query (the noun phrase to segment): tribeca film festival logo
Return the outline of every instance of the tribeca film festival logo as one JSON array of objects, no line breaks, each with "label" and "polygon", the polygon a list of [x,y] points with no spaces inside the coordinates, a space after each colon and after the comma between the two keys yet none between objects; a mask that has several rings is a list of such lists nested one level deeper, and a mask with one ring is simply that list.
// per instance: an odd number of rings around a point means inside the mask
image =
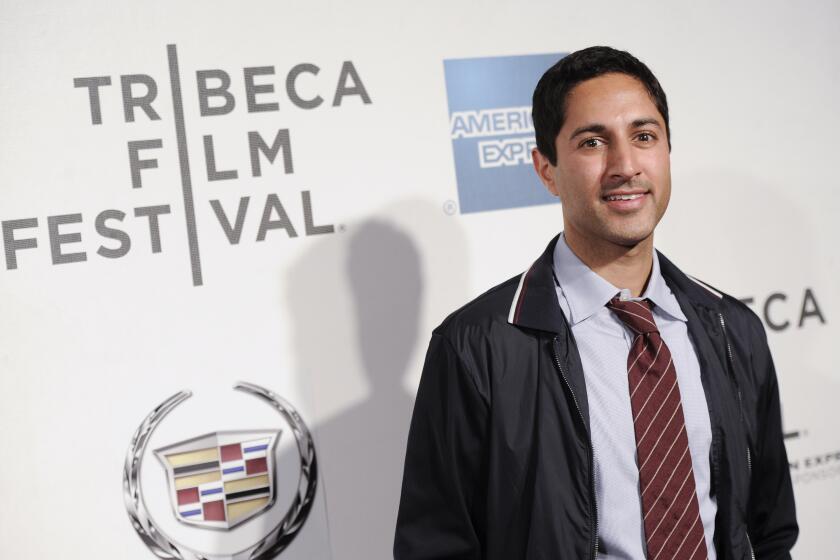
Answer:
[{"label": "tribeca film festival logo", "polygon": [[790,294],[780,291],[773,292],[763,298],[758,298],[750,296],[739,298],[741,302],[752,308],[759,315],[766,327],[775,332],[782,332],[792,329],[801,329],[807,326],[826,326],[826,318],[819,304],[814,290],[806,286],[801,294],[797,293]]},{"label": "tribeca film festival logo", "polygon": [[444,65],[450,123],[450,135],[453,147],[460,211],[465,213],[552,203],[558,202],[541,184],[531,169],[531,150],[536,146],[531,110],[531,101],[533,90],[544,71],[562,58],[563,54],[531,55],[445,60]]},{"label": "tribeca film festival logo", "polygon": [[[266,560],[276,557],[289,545],[302,528],[310,512],[317,489],[318,470],[314,443],[307,426],[295,408],[275,393],[258,385],[241,382],[233,388],[259,399],[279,413],[295,440],[300,468],[296,478],[285,473],[278,477],[277,444],[284,431],[280,429],[213,432],[168,445],[153,451],[166,472],[166,488],[143,488],[142,465],[152,436],[167,415],[192,395],[187,390],[176,393],[151,411],[134,433],[126,456],[123,477],[124,502],[133,527],[145,545],[159,558],[197,560],[211,557],[217,560]],[[285,482],[284,495],[291,489],[292,499],[285,507],[282,519],[275,524],[265,523],[257,528],[258,542],[242,545],[241,538],[233,530],[253,519],[260,518],[275,506],[280,481]],[[164,492],[168,493],[171,515],[184,527],[192,527],[205,533],[187,533],[177,540],[152,517],[153,507],[147,506],[148,500]],[[210,535],[208,531],[222,532],[222,536]],[[242,549],[229,554],[231,546]]]},{"label": "tribeca film festival logo", "polygon": [[[165,146],[162,138],[131,139],[127,141],[128,170],[126,187],[142,190],[145,178],[157,168],[160,150],[176,149],[193,286],[203,285],[196,204],[209,204],[230,245],[238,245],[242,239],[246,217],[260,211],[251,209],[251,196],[241,196],[237,204],[223,204],[221,200],[196,201],[193,177],[202,175],[191,164],[187,147],[188,134],[184,111],[185,95],[198,95],[200,119],[231,114],[237,106],[249,113],[276,112],[280,110],[279,96],[275,91],[275,66],[243,67],[245,99],[236,99],[231,91],[231,74],[221,69],[196,70],[195,89],[182,89],[182,84],[191,85],[179,68],[177,47],[167,44],[167,58],[175,134],[175,146]],[[158,97],[160,80],[146,74],[126,74],[117,77],[106,75],[74,78],[72,86],[80,91],[75,102],[86,99],[91,125],[97,127],[107,120],[123,119],[127,125],[140,118],[156,121],[161,120],[158,109],[164,101]],[[111,207],[91,216],[75,213],[46,216],[46,223],[49,251],[53,265],[87,261],[90,251],[81,250],[83,224],[91,220],[102,244],[94,252],[102,258],[119,259],[129,253],[133,240],[121,225],[129,214]],[[343,61],[337,76],[332,77],[331,102],[318,94],[307,93],[321,69],[311,62],[293,65],[282,81],[288,101],[298,109],[313,110],[326,105],[339,108],[347,98],[357,98],[363,104],[371,104],[371,99],[352,61]],[[308,189],[298,193],[302,219],[293,220],[287,210],[291,202],[275,193],[266,194],[256,234],[256,241],[264,241],[272,229],[283,229],[289,238],[334,233],[334,224],[315,224],[312,194]],[[247,138],[251,178],[262,177],[264,164],[281,166],[285,175],[294,174],[293,136],[287,127],[269,130],[250,130],[242,135]],[[44,224],[37,216],[1,221],[7,270],[18,269],[19,252],[32,249],[43,250],[37,235]],[[133,208],[133,218],[146,221],[152,253],[162,253],[164,244],[162,223],[174,212],[169,203]],[[204,162],[198,166],[206,172],[206,182],[237,181],[241,170],[218,168],[214,135],[203,135]],[[122,95],[123,115],[103,115],[101,101],[105,95]],[[118,79],[121,92],[112,87]]]}]

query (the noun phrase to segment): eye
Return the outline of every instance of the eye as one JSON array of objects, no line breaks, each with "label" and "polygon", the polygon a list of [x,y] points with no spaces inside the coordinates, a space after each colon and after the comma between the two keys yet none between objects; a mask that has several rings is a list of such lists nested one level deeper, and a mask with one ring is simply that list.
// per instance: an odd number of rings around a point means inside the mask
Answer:
[{"label": "eye", "polygon": [[655,135],[649,132],[642,132],[637,135],[637,139],[645,143],[654,141],[656,139]]},{"label": "eye", "polygon": [[579,147],[590,148],[596,148],[600,145],[603,144],[603,140],[599,138],[593,138],[589,138],[584,140],[580,143]]}]

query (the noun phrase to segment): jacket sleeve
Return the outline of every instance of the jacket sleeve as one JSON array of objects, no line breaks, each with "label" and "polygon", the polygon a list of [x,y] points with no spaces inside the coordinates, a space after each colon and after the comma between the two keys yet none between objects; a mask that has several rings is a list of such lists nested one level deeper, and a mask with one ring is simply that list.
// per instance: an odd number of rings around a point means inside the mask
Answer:
[{"label": "jacket sleeve", "polygon": [[755,444],[748,512],[748,527],[756,559],[790,559],[790,551],[798,536],[794,498],[788,461],[783,439],[779,393],[776,373],[763,326],[757,317],[753,317],[751,332],[752,365],[755,378],[761,382],[757,410],[757,436]]},{"label": "jacket sleeve", "polygon": [[394,546],[395,560],[481,559],[482,532],[476,511],[482,509],[480,483],[484,453],[484,437],[488,414],[487,400],[479,393],[475,379],[448,339],[437,333],[432,336],[418,390],[409,432]]}]

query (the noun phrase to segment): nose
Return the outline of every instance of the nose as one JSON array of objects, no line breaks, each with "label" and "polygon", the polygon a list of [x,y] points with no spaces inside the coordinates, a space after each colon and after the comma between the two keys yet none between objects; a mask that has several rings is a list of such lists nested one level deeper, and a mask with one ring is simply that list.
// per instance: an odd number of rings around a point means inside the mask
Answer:
[{"label": "nose", "polygon": [[607,179],[612,182],[622,183],[628,181],[640,173],[640,171],[634,148],[628,140],[618,140],[611,143],[608,150],[608,157],[606,171]]}]

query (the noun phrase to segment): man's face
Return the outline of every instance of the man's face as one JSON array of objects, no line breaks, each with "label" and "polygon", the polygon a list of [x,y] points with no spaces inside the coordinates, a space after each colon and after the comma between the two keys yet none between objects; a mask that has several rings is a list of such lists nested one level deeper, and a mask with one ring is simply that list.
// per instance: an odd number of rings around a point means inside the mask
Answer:
[{"label": "man's face", "polygon": [[[565,122],[555,141],[557,164],[553,165],[535,149],[533,156],[535,169],[548,190],[561,199],[566,230],[593,241],[598,240],[625,246],[633,246],[649,237],[666,210],[670,196],[670,156],[664,120],[641,82],[626,74],[610,73],[580,83],[567,95]],[[632,195],[630,200],[614,200],[615,195]]]}]

